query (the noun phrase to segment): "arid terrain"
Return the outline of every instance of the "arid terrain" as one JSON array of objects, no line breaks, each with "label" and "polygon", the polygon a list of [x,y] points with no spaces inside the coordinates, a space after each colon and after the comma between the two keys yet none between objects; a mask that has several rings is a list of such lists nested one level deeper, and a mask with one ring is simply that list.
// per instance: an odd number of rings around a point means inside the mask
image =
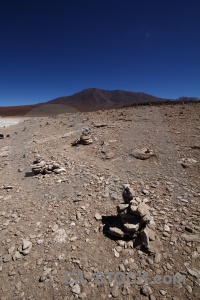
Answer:
[{"label": "arid terrain", "polygon": [[[0,233],[0,300],[29,300],[106,299],[195,300],[200,299],[199,287],[200,283],[200,209],[199,205],[200,191],[200,102],[171,105],[158,105],[129,107],[99,111],[62,114],[56,116],[31,118],[9,127],[0,128]],[[121,217],[120,204],[128,205],[124,198],[124,184],[129,184],[131,194],[128,206],[133,212],[130,218],[139,211],[138,207],[142,202],[147,212],[143,215],[151,218],[150,224],[151,236],[146,233],[142,227],[132,239],[120,232],[121,237],[112,236],[110,229]],[[178,283],[171,280],[175,275],[186,279]],[[145,148],[145,159],[136,155]],[[154,246],[152,252],[147,251],[146,244]],[[140,281],[136,280],[139,275],[146,275]],[[155,283],[154,277],[159,275],[159,283]],[[111,279],[106,272],[114,272]],[[124,280],[124,275],[131,280]],[[100,283],[98,275],[103,279]],[[66,272],[72,272],[68,277]]]}]

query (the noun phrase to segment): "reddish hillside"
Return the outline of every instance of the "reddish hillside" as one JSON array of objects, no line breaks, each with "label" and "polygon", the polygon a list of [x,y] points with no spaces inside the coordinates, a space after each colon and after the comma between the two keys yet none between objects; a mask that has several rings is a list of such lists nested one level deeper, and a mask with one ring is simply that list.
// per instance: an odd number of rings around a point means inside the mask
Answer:
[{"label": "reddish hillside", "polygon": [[36,107],[38,106],[36,105],[28,105],[24,106],[11,106],[5,107],[7,106],[0,107],[0,116],[23,116],[25,115],[30,111]]}]

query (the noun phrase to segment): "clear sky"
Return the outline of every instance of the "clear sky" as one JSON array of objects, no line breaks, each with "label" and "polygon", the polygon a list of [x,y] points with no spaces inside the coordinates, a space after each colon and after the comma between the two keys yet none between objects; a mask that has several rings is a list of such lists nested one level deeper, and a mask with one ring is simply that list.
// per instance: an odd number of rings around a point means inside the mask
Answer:
[{"label": "clear sky", "polygon": [[0,105],[18,105],[35,103],[47,101],[57,97],[69,95],[86,88],[94,87],[111,90],[118,89],[145,92],[159,97],[174,98],[181,96],[195,96],[200,98],[200,0],[33,0],[0,0]]}]

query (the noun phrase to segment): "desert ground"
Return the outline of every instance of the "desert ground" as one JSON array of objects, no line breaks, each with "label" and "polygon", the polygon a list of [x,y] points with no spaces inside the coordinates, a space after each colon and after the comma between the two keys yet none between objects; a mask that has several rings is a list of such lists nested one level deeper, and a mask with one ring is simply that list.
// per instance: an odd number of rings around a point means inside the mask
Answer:
[{"label": "desert ground", "polygon": [[[200,103],[186,103],[174,105],[157,105],[130,107],[92,112],[63,114],[49,117],[31,118],[18,124],[0,129],[0,206],[0,300],[39,300],[96,299],[169,300],[200,299],[199,287],[200,283],[200,226],[199,221],[200,209],[199,205],[200,191],[199,185],[200,179]],[[121,217],[119,209],[125,201],[124,196],[125,183],[129,185],[131,195],[128,203],[123,204],[133,210],[134,216],[142,202],[151,220],[151,236],[145,235],[147,242],[143,242],[144,228],[132,237],[128,236],[115,237],[110,230]],[[146,154],[151,153],[150,157],[143,159],[134,154],[144,148]],[[184,280],[178,283],[170,279],[180,275]],[[152,252],[147,251],[147,243],[154,246]],[[80,140],[83,131],[87,132],[85,140]],[[159,284],[153,279],[159,275]],[[135,280],[145,274],[140,280]]]}]

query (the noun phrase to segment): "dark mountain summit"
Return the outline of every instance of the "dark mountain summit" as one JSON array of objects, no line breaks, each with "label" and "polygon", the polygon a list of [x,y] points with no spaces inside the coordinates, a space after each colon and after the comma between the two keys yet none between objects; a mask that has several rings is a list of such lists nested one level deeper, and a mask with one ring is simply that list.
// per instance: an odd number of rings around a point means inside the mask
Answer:
[{"label": "dark mountain summit", "polygon": [[100,109],[104,109],[120,107],[137,103],[151,102],[155,102],[160,101],[165,99],[158,98],[147,94],[141,93],[137,93],[129,91],[116,90],[112,91],[99,89],[95,88],[87,89],[82,91],[71,96],[61,97],[50,101],[47,103],[60,104],[66,104],[70,106],[74,107],[78,110],[83,111],[91,111]]}]

